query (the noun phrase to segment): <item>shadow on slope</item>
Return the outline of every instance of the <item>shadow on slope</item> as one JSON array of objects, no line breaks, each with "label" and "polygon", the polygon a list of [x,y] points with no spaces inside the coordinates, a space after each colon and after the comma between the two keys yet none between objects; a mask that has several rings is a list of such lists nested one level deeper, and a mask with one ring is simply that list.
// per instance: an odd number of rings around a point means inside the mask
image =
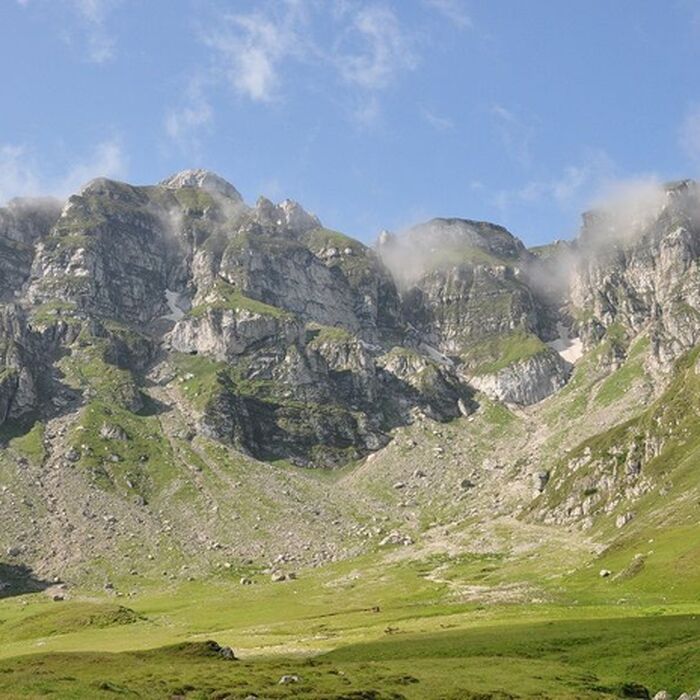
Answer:
[{"label": "shadow on slope", "polygon": [[22,595],[28,593],[43,591],[54,583],[43,580],[34,575],[30,568],[22,564],[9,564],[0,562],[0,598],[5,598]]}]

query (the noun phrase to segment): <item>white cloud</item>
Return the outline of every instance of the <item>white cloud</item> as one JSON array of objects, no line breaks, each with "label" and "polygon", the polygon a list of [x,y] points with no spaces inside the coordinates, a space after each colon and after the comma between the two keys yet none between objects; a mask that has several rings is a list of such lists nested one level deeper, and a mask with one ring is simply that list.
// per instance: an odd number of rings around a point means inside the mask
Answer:
[{"label": "white cloud", "polygon": [[78,161],[63,172],[52,175],[43,174],[39,160],[32,150],[22,145],[10,144],[0,145],[0,204],[16,196],[36,196],[51,195],[64,198],[78,190],[83,184],[96,177],[122,178],[126,175],[127,162],[120,143],[115,140],[107,140],[98,144],[88,157]]},{"label": "white cloud", "polygon": [[15,196],[26,194],[35,195],[40,193],[39,181],[30,162],[25,148],[21,146],[9,144],[0,145],[0,205]]},{"label": "white cloud", "polygon": [[71,0],[72,4],[83,18],[91,22],[98,24],[103,22],[108,12],[115,3],[115,0]]},{"label": "white cloud", "polygon": [[610,242],[630,240],[641,234],[659,215],[667,200],[667,193],[656,176],[651,175],[609,182],[588,205],[596,211],[597,216],[588,222],[586,229],[586,243],[596,246]]},{"label": "white cloud", "polygon": [[125,177],[127,170],[127,161],[120,143],[116,139],[100,142],[86,160],[79,161],[54,183],[52,193],[61,196],[66,196],[78,190],[83,184],[96,177],[105,177],[113,179],[117,179]]},{"label": "white cloud", "polygon": [[200,88],[179,107],[171,109],[165,116],[166,134],[181,147],[186,144],[190,151],[197,142],[197,133],[214,118],[214,94],[223,86],[228,86],[237,94],[254,102],[267,103],[283,100],[292,87],[304,86],[307,72],[313,80],[316,96],[319,81],[339,80],[353,87],[338,102],[351,121],[364,128],[374,123],[381,117],[380,92],[392,85],[402,72],[413,69],[417,63],[413,35],[402,27],[396,14],[384,4],[354,0],[279,0],[273,3],[260,0],[251,13],[230,12],[216,13],[200,30],[200,39],[211,51],[211,66],[197,69]]},{"label": "white cloud", "polygon": [[439,13],[455,26],[462,30],[471,28],[473,25],[464,5],[460,0],[424,0],[424,4]]},{"label": "white cloud", "polygon": [[381,110],[379,102],[376,95],[370,95],[365,99],[360,100],[360,105],[351,111],[351,120],[358,126],[364,128],[369,128],[375,125],[380,118],[381,114]]},{"label": "white cloud", "polygon": [[293,8],[279,20],[260,12],[248,14],[228,14],[223,17],[220,28],[204,34],[204,43],[214,50],[217,64],[228,82],[236,91],[256,101],[269,101],[275,98],[279,82],[279,69],[282,61],[300,50],[301,39],[297,34],[296,27],[298,15]]},{"label": "white cloud", "polygon": [[[209,29],[203,33],[204,43],[214,50],[217,67],[236,91],[256,101],[269,101],[279,96],[283,72],[303,66],[330,66],[347,82],[367,90],[377,90],[387,87],[400,71],[415,67],[416,59],[409,35],[404,32],[395,13],[384,5],[350,2],[319,3],[309,0],[288,0],[277,5],[265,5],[250,13],[226,13],[217,20],[217,29]],[[320,31],[318,25],[329,22],[336,41],[327,40],[328,30]]]},{"label": "white cloud", "polygon": [[365,89],[375,90],[387,87],[401,71],[414,69],[417,62],[410,37],[403,31],[396,15],[387,7],[370,5],[353,12],[351,21],[337,50],[336,62],[343,79]]},{"label": "white cloud", "polygon": [[680,143],[685,153],[694,160],[700,163],[700,107],[696,107],[694,110],[687,114],[682,124],[680,131]]},{"label": "white cloud", "polygon": [[490,202],[503,214],[514,206],[537,206],[554,204],[561,210],[577,214],[596,200],[617,181],[615,164],[607,153],[600,149],[589,149],[584,153],[580,162],[565,166],[559,174],[547,179],[532,180],[519,187],[509,190],[500,190],[491,195]]},{"label": "white cloud", "polygon": [[115,57],[116,40],[109,30],[107,24],[108,15],[122,0],[68,0],[75,12],[84,24],[87,43],[88,59],[95,63],[104,63]]}]

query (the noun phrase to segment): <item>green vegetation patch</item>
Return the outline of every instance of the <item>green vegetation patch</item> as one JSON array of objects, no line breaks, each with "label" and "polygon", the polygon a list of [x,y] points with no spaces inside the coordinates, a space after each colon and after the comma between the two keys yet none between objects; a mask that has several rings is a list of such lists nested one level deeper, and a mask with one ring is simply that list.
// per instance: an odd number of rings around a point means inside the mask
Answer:
[{"label": "green vegetation patch", "polygon": [[177,465],[172,448],[164,434],[156,416],[141,416],[115,404],[93,400],[82,411],[79,423],[70,434],[70,443],[79,460],[78,466],[90,473],[94,482],[105,490],[119,492],[128,497],[139,497],[147,503],[178,476]]},{"label": "green vegetation patch", "polygon": [[75,304],[71,302],[60,300],[53,300],[35,307],[32,311],[32,321],[35,325],[42,326],[48,326],[53,324],[60,320],[67,323],[78,323],[79,319],[76,318],[75,313],[77,308]]},{"label": "green vegetation patch", "polygon": [[[561,459],[556,467],[556,488],[548,488],[542,497],[551,504],[562,502],[567,496],[590,487],[589,480],[599,475],[616,474],[615,489],[622,489],[625,483],[627,463],[636,461],[645,476],[660,485],[672,477],[672,483],[678,485],[688,479],[687,488],[693,488],[691,475],[696,455],[700,454],[700,432],[695,418],[700,410],[700,378],[694,369],[700,355],[700,348],[695,348],[677,362],[672,379],[664,393],[636,416],[582,442]],[[619,381],[617,372],[603,384],[604,396],[619,396],[619,387],[639,375],[637,369],[627,371],[618,370],[624,382]],[[634,348],[630,361],[633,367],[640,359],[645,346],[643,342]],[[601,509],[605,503],[605,496],[598,491],[594,512]],[[580,467],[573,473],[567,472],[567,464],[578,461]],[[654,453],[648,454],[646,445],[654,445]]]},{"label": "green vegetation patch", "polygon": [[474,374],[493,374],[512,365],[548,351],[546,344],[534,334],[523,331],[516,331],[512,333],[492,336],[469,348],[467,352],[462,355],[462,360]]},{"label": "green vegetation patch", "polygon": [[364,255],[367,251],[367,247],[358,241],[340,232],[322,227],[314,229],[305,235],[305,241],[309,248],[316,253],[331,246],[341,250],[349,248],[355,253]]},{"label": "green vegetation patch", "polygon": [[49,609],[26,616],[0,626],[0,639],[4,642],[40,638],[77,632],[90,628],[97,628],[101,629],[135,623],[143,618],[127,607],[103,603],[72,602],[67,601]]},{"label": "green vegetation patch", "polygon": [[[503,624],[467,629],[405,634],[399,626],[387,627],[382,640],[343,646],[327,654],[308,657],[285,654],[262,658],[227,661],[217,652],[217,645],[209,641],[187,642],[151,650],[111,654],[99,653],[45,654],[0,661],[1,697],[21,698],[48,695],[79,700],[120,696],[149,698],[182,697],[197,699],[263,697],[271,700],[300,697],[312,700],[423,700],[430,698],[449,700],[513,700],[517,698],[593,698],[648,697],[663,687],[675,695],[700,685],[700,632],[694,615],[658,618],[588,619]],[[644,689],[649,695],[633,694]]]},{"label": "green vegetation patch", "polygon": [[10,443],[11,448],[30,460],[32,462],[36,464],[41,464],[46,456],[44,444],[44,431],[45,427],[42,422],[36,421],[29,431],[11,440]]},{"label": "green vegetation patch", "polygon": [[61,359],[59,365],[66,373],[68,381],[72,386],[81,390],[89,398],[95,398],[129,408],[140,405],[140,395],[134,377],[130,371],[107,362],[104,356],[104,347],[99,343],[95,345],[73,346],[71,354]]},{"label": "green vegetation patch", "polygon": [[280,308],[248,297],[239,292],[236,288],[222,280],[217,280],[210,294],[211,299],[191,309],[188,315],[195,318],[200,317],[212,310],[249,311],[249,312],[282,320],[291,320],[295,317],[292,313]]},{"label": "green vegetation patch", "polygon": [[311,338],[308,344],[312,349],[328,343],[337,345],[341,345],[354,341],[354,336],[343,327],[335,326],[324,326],[319,324],[311,323],[307,325],[307,331]]}]

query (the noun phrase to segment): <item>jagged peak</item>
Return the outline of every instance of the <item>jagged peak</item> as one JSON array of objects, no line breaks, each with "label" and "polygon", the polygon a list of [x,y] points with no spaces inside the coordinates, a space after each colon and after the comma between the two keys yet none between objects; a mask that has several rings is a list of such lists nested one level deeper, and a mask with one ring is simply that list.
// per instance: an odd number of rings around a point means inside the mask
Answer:
[{"label": "jagged peak", "polygon": [[290,199],[286,199],[276,205],[262,195],[258,200],[255,208],[259,219],[268,225],[271,225],[298,233],[303,233],[321,226],[321,222],[315,215],[308,212],[297,202]]},{"label": "jagged peak", "polygon": [[187,169],[178,172],[163,180],[159,184],[160,186],[172,189],[177,189],[185,187],[195,187],[233,199],[239,202],[243,201],[241,196],[234,186],[218,175],[206,169]]}]

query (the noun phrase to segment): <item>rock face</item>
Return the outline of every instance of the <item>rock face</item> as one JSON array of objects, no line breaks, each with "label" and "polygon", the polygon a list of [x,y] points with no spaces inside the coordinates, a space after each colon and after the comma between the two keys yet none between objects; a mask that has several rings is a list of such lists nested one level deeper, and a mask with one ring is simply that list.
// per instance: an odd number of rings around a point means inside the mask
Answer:
[{"label": "rock face", "polygon": [[[530,404],[541,400],[563,385],[569,374],[569,366],[554,352],[547,350],[543,341],[556,338],[556,318],[540,285],[535,284],[529,273],[534,267],[535,257],[505,228],[486,223],[455,219],[435,219],[410,230],[398,239],[385,232],[378,242],[380,253],[403,287],[404,316],[422,339],[452,358],[475,387],[498,399],[519,404]],[[493,362],[505,356],[506,364]]]},{"label": "rock face", "polygon": [[[686,182],[663,189],[628,236],[615,212],[587,216],[579,241],[529,250],[502,227],[465,220],[434,220],[396,237],[383,232],[375,249],[324,227],[317,218],[292,201],[245,204],[233,186],[206,171],[187,171],[145,188],[98,178],[63,203],[14,203],[0,211],[0,428],[0,504],[8,515],[2,546],[34,566],[44,561],[75,564],[138,549],[156,566],[158,551],[174,551],[171,569],[188,560],[238,562],[273,550],[290,558],[268,563],[268,573],[341,559],[378,546],[409,546],[426,552],[456,532],[462,548],[470,532],[481,552],[492,543],[481,526],[495,518],[531,520],[578,530],[636,538],[643,527],[670,517],[685,527],[700,442],[696,426],[700,405],[700,349],[683,352],[699,340],[697,186]],[[297,473],[287,467],[334,468],[366,457],[362,464],[328,479]],[[635,573],[616,564],[605,585]],[[663,369],[679,353],[672,373]],[[48,528],[35,526],[45,513]]]},{"label": "rock face", "polygon": [[0,424],[8,418],[18,418],[34,409],[38,403],[36,378],[41,371],[41,362],[38,356],[39,344],[38,339],[27,326],[26,317],[22,310],[14,305],[0,306]]},{"label": "rock face", "polygon": [[470,377],[471,384],[491,397],[503,402],[521,405],[528,405],[539,402],[562,387],[566,383],[572,367],[554,351],[546,349],[540,353],[514,363],[494,373]]},{"label": "rock face", "polygon": [[220,195],[237,203],[242,204],[243,201],[241,196],[233,186],[222,178],[212,172],[202,169],[192,169],[181,171],[162,181],[160,185],[166,188],[178,190],[184,188],[194,188],[206,191],[215,195]]},{"label": "rock face", "polygon": [[9,300],[13,299],[29,276],[32,259],[32,251],[31,247],[8,238],[0,237],[0,300]]},{"label": "rock face", "polygon": [[618,330],[631,337],[649,325],[654,353],[661,364],[667,364],[700,340],[700,291],[698,261],[700,254],[700,188],[693,181],[681,181],[645,193],[645,197],[631,208],[635,216],[630,216],[623,205],[624,217],[614,206],[584,215],[584,223],[579,239],[580,255],[571,281],[570,296],[574,316],[578,318],[580,331],[588,346],[598,341],[610,330]]},{"label": "rock face", "polygon": [[0,302],[13,299],[29,276],[34,251],[33,244],[39,239],[48,235],[51,227],[59,215],[61,206],[57,200],[40,198],[40,199],[12,199],[5,208],[0,208]]},{"label": "rock face", "polygon": [[[316,466],[339,464],[385,445],[390,430],[422,413],[443,421],[470,411],[472,391],[449,363],[439,362],[417,346],[405,321],[400,295],[392,276],[375,252],[345,235],[323,228],[319,220],[290,199],[276,205],[262,197],[253,208],[246,205],[234,187],[206,170],[181,171],[156,186],[137,187],[100,178],[89,183],[62,206],[15,203],[0,215],[1,300],[19,302],[16,307],[6,306],[0,412],[2,420],[33,410],[54,410],[36,397],[37,355],[42,354],[50,375],[58,362],[74,367],[78,384],[87,383],[79,363],[97,364],[83,391],[83,401],[103,400],[107,379],[117,380],[108,389],[109,400],[134,411],[143,408],[139,378],[156,356],[171,362],[177,371],[190,358],[189,384],[204,381],[191,391],[200,432],[256,456]],[[62,402],[60,382],[54,380],[46,395]],[[411,361],[390,354],[405,347]]]},{"label": "rock face", "polygon": [[[201,433],[263,459],[282,459],[308,466],[337,466],[386,445],[392,429],[423,416],[445,422],[474,411],[477,390],[504,403],[526,405],[541,401],[566,384],[577,355],[567,354],[579,331],[587,347],[607,337],[632,336],[649,326],[656,356],[665,363],[700,340],[698,187],[689,181],[666,187],[628,231],[620,231],[619,218],[605,211],[587,216],[579,242],[530,250],[500,225],[459,219],[434,219],[397,236],[383,232],[374,250],[323,225],[291,199],[276,204],[264,198],[248,207],[234,187],[210,171],[187,169],[153,186],[137,186],[96,178],[61,205],[53,200],[15,200],[0,212],[0,422],[57,410],[77,394],[84,404],[100,400],[133,411],[146,409],[144,376],[156,361],[166,375],[181,384],[183,396]],[[564,264],[573,270],[569,292],[554,272]]]}]

